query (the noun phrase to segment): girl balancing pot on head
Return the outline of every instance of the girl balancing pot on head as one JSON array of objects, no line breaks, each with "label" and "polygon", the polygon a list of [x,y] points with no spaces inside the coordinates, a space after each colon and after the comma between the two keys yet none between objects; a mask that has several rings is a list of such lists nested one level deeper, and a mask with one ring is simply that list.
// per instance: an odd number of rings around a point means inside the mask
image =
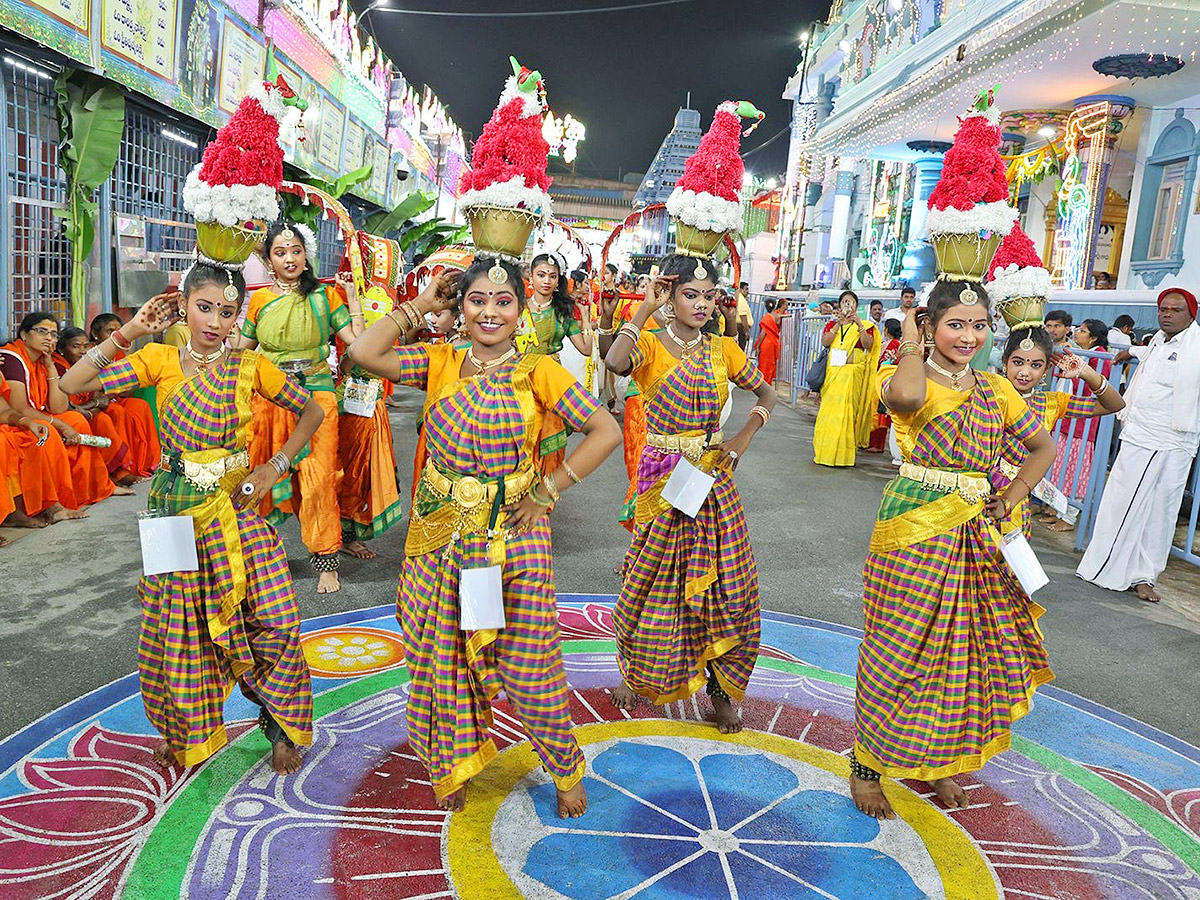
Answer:
[{"label": "girl balancing pot on head", "polygon": [[[1054,443],[1012,385],[1000,376],[969,368],[990,327],[987,296],[977,283],[938,281],[930,294],[928,311],[911,309],[904,320],[898,365],[880,369],[881,398],[896,422],[903,465],[885,490],[864,568],[864,634],[857,667],[856,740],[851,761],[850,791],[859,810],[878,818],[895,817],[879,781],[881,776],[927,780],[947,807],[966,807],[967,795],[951,776],[980,769],[991,756],[1008,749],[1012,723],[1027,712],[1034,689],[1053,678],[1036,618],[1040,614],[1001,555],[995,523],[1008,517],[1046,472],[1054,457]],[[1021,443],[1027,452],[1011,486],[995,493],[986,476],[1006,439]],[[923,359],[920,314],[933,343],[927,362]]]},{"label": "girl balancing pot on head", "polygon": [[[1049,433],[1062,418],[1088,418],[1118,412],[1125,407],[1124,399],[1102,374],[1088,365],[1083,359],[1068,352],[1054,355],[1051,335],[1041,326],[1013,329],[1005,346],[1003,357],[1005,375],[1020,394],[1033,414]],[[990,475],[996,492],[1006,490],[1018,476],[1028,453],[1023,443],[1006,433],[1002,442],[1001,453]],[[1053,363],[1066,379],[1083,381],[1092,390],[1092,396],[1082,397],[1059,391],[1045,391],[1041,387]],[[1002,533],[1023,529],[1027,535],[1032,531],[1027,499],[1023,499],[999,525]]]},{"label": "girl balancing pot on head", "polygon": [[[548,253],[534,255],[530,269],[532,295],[527,302],[526,307],[533,324],[536,343],[529,346],[526,352],[530,354],[552,356],[557,362],[565,341],[569,340],[577,351],[586,358],[590,358],[592,351],[590,304],[581,305],[583,323],[574,317],[575,303],[568,289],[568,282],[558,257]],[[557,469],[564,457],[567,439],[571,430],[551,412],[545,419],[537,451],[542,472],[547,474]]]},{"label": "girl balancing pot on head", "polygon": [[[647,426],[646,441],[638,464],[635,534],[626,558],[622,590],[614,614],[623,684],[612,694],[617,708],[632,709],[640,695],[659,705],[690,696],[706,683],[721,733],[739,732],[742,723],[731,702],[743,698],[757,657],[760,635],[758,578],[741,501],[732,476],[756,432],[768,422],[777,397],[732,338],[701,334],[720,296],[712,260],[674,254],[663,259],[661,273],[630,323],[621,326],[606,356],[607,365],[618,375],[631,374],[643,396]],[[720,431],[719,418],[731,383],[755,394],[758,401],[740,432],[726,439]],[[672,497],[666,486],[675,469],[693,467],[713,480],[697,510]],[[669,324],[660,332],[644,331],[659,308],[664,308]],[[606,306],[601,319],[611,321],[612,310]]]},{"label": "girl balancing pot on head", "polygon": [[[153,754],[160,764],[196,765],[226,744],[223,703],[235,681],[246,697],[262,708],[258,719],[272,745],[271,766],[280,775],[297,771],[302,761],[296,746],[311,744],[312,699],[310,677],[299,642],[299,614],[285,553],[278,535],[255,507],[321,425],[323,408],[260,353],[228,349],[224,341],[235,327],[245,288],[241,275],[198,262],[181,283],[183,295],[159,295],[146,303],[133,319],[88,351],[61,379],[70,394],[101,390],[114,394],[155,385],[161,426],[162,462],[150,483],[149,510],[158,515],[192,517],[198,569],[143,576],[137,587],[143,614],[139,642],[139,677],[146,715],[165,740]],[[271,459],[252,468],[246,448],[257,398],[297,415],[296,427]],[[176,303],[185,311],[191,339],[184,349],[153,342],[115,363],[112,356],[129,351],[135,340],[164,330]]]},{"label": "girl balancing pot on head", "polygon": [[[516,265],[479,256],[466,272],[439,274],[415,301],[406,302],[367,330],[349,350],[355,363],[379,375],[427,391],[424,415],[427,457],[413,506],[396,604],[412,686],[407,712],[409,744],[427,768],[440,806],[452,812],[464,808],[466,783],[497,753],[488,732],[491,699],[502,689],[558,789],[559,816],[580,816],[586,808],[583,755],[572,732],[559,640],[548,511],[561,494],[590,474],[621,441],[616,421],[555,360],[539,355],[517,356],[513,340],[524,305],[524,281]],[[536,469],[536,449],[544,418],[552,412],[585,438],[557,470],[543,475]],[[410,343],[425,325],[424,315],[450,306],[460,286],[468,345]]]},{"label": "girl balancing pot on head", "polygon": [[[268,229],[263,245],[265,258],[275,282],[254,292],[250,299],[239,343],[242,348],[260,348],[268,359],[310,392],[324,411],[324,420],[293,472],[285,473],[262,503],[262,512],[274,521],[294,511],[299,519],[302,538],[318,575],[318,594],[340,590],[338,573],[342,534],[339,502],[341,475],[338,452],[338,407],[331,370],[327,362],[332,334],[349,345],[361,332],[362,316],[353,280],[348,276],[339,280],[347,296],[344,304],[338,291],[322,285],[314,274],[311,257],[316,246],[305,226],[278,221]],[[262,399],[256,400],[250,446],[252,464],[257,465],[272,457],[292,433],[295,417],[285,409]]]}]

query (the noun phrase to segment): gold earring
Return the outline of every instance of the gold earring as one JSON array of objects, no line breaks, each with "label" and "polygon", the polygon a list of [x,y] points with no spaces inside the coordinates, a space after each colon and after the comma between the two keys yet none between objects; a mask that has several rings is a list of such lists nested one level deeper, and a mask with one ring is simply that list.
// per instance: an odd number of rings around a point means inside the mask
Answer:
[{"label": "gold earring", "polygon": [[179,319],[181,323],[186,323],[186,308],[182,306],[178,307]]}]

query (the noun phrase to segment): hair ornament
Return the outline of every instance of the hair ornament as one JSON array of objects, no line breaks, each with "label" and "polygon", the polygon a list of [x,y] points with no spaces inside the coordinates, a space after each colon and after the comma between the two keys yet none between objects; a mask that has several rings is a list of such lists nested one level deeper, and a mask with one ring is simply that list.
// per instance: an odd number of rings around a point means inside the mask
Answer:
[{"label": "hair ornament", "polygon": [[224,299],[229,302],[237,302],[239,299],[239,292],[234,283],[232,271],[227,269],[226,272],[228,280],[228,284],[224,287],[223,292]]},{"label": "hair ornament", "polygon": [[1035,343],[1030,336],[1027,335],[1019,344],[1020,349],[1025,352],[1029,352],[1035,349]]},{"label": "hair ornament", "polygon": [[694,280],[704,280],[708,278],[709,274],[705,266],[700,262],[698,262],[693,272]]},{"label": "hair ornament", "polygon": [[970,306],[979,302],[979,294],[968,284],[964,286],[959,295],[959,302],[964,305]]},{"label": "hair ornament", "polygon": [[493,283],[498,285],[506,283],[508,279],[508,274],[498,257],[495,261],[489,269],[487,273],[489,280]]}]

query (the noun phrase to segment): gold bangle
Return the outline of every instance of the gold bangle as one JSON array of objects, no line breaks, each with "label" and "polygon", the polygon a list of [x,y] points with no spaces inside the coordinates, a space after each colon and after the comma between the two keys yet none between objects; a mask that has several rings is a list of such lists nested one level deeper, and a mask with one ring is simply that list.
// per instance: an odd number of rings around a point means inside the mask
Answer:
[{"label": "gold bangle", "polygon": [[561,498],[561,494],[554,481],[552,474],[545,474],[541,480],[541,484],[545,488],[553,503],[558,502]]},{"label": "gold bangle", "polygon": [[396,313],[402,311],[398,308],[387,313],[387,317],[397,326],[402,336],[407,333],[408,328],[396,318]]},{"label": "gold bangle", "polygon": [[1033,493],[1033,487],[1019,474],[1014,476],[1013,481],[1019,481],[1026,487],[1027,491],[1027,496],[1031,496]]},{"label": "gold bangle", "polygon": [[549,498],[545,500],[540,499],[537,493],[537,487],[542,486],[540,482],[535,482],[530,488],[527,495],[538,505],[545,508],[551,507],[554,503],[553,499]]},{"label": "gold bangle", "polygon": [[582,480],[565,459],[562,464],[562,467],[574,484],[579,484]]}]

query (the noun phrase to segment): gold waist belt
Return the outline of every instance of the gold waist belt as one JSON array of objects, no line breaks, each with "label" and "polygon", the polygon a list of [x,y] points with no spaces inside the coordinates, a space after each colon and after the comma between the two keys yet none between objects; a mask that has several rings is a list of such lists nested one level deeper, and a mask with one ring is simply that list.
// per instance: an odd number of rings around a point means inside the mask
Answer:
[{"label": "gold waist belt", "polygon": [[[424,489],[438,498],[451,501],[424,515],[420,515],[416,504],[412,511],[405,549],[406,555],[411,557],[444,548],[444,557],[448,557],[451,549],[462,537],[490,530],[492,506],[496,501],[500,485],[496,480],[485,481],[472,476],[452,477],[440,472],[431,462],[427,462],[421,478]],[[508,505],[520,501],[528,492],[539,474],[534,469],[528,468],[503,478],[504,503]],[[504,516],[502,511],[496,521],[497,534],[493,535],[492,548],[489,554],[495,563],[502,562],[505,530],[503,526]]]},{"label": "gold waist belt", "polygon": [[991,493],[991,486],[987,478],[983,476],[949,471],[921,466],[906,462],[900,466],[899,476],[919,483],[928,489],[948,494],[955,493],[968,503],[975,504],[984,502]]},{"label": "gold waist belt", "polygon": [[[485,502],[490,503],[495,499],[499,486],[497,481],[484,481],[472,476],[452,477],[445,475],[431,463],[427,462],[421,477],[436,496],[451,499],[455,505],[465,510],[470,510]],[[509,504],[523,497],[535,479],[536,472],[531,468],[504,477],[505,504]]]},{"label": "gold waist belt", "polygon": [[721,431],[717,431],[710,435],[706,433],[662,435],[647,432],[646,441],[647,446],[669,453],[680,453],[693,462],[698,461],[710,445],[720,443],[723,439]]},{"label": "gold waist belt", "polygon": [[[183,477],[198,490],[209,492],[215,489],[226,474],[240,470],[249,470],[249,455],[245,448],[214,460],[202,461],[189,458],[192,452],[178,453],[162,452],[160,467]],[[201,451],[205,454],[209,454],[213,451]]]}]

